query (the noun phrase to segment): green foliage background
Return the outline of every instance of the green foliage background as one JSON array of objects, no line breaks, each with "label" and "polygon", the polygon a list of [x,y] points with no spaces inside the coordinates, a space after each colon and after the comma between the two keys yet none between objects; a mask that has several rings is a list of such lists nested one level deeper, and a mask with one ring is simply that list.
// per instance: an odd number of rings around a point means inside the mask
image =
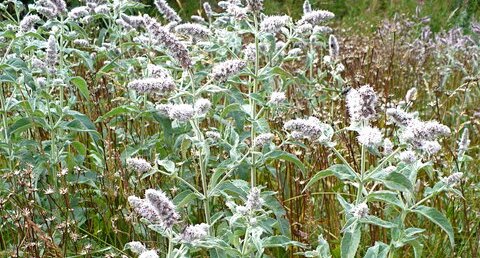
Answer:
[{"label": "green foliage background", "polygon": [[[453,26],[458,24],[467,29],[471,21],[480,17],[480,0],[391,0],[311,0],[312,7],[315,9],[325,9],[333,12],[344,24],[359,30],[369,30],[364,24],[376,24],[384,18],[391,17],[398,13],[413,14],[415,13],[417,6],[422,6],[420,15],[425,16],[430,16],[432,20],[432,30],[436,31]],[[303,0],[264,0],[265,8],[267,14],[275,14],[284,13],[288,14],[294,18],[299,18],[302,14]],[[197,13],[201,8],[202,3],[207,1],[197,0],[169,0],[170,4],[177,10],[181,10],[181,15],[188,17]],[[218,1],[210,1],[213,7]],[[141,1],[152,5],[153,1]]]},{"label": "green foliage background", "polygon": [[[420,15],[431,17],[431,21],[432,30],[437,31],[457,25],[461,25],[467,31],[472,20],[479,20],[480,16],[480,0],[311,0],[312,7],[315,9],[325,9],[333,12],[337,15],[337,20],[348,26],[361,31],[367,31],[372,29],[368,24],[376,24],[383,19],[400,13],[409,14],[415,14],[417,6],[422,6]],[[295,18],[299,18],[302,14],[303,0],[264,0],[265,8],[265,13],[272,14],[286,13]],[[207,0],[168,0],[169,4],[176,10],[179,10],[180,15],[186,18],[196,14],[202,10],[202,3],[209,2],[214,8],[218,8],[217,1]],[[69,5],[74,6],[81,5],[79,0],[67,1]],[[142,0],[141,2],[148,5],[153,6],[153,0]],[[146,13],[155,13],[151,10],[145,10]],[[33,0],[23,2],[30,3],[34,2]]]}]

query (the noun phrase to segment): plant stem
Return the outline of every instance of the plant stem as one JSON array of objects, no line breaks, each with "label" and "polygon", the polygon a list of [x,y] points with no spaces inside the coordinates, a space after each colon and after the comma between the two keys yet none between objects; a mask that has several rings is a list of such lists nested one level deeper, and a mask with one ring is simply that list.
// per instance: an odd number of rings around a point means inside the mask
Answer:
[{"label": "plant stem", "polygon": [[[204,159],[205,151],[208,148],[204,137],[199,127],[198,118],[194,116],[194,119],[190,121],[190,123],[194,130],[196,137],[198,141],[202,142],[202,146],[199,150],[199,158],[201,177],[203,192],[204,199],[203,200],[204,209],[205,221],[208,225],[211,225],[210,216],[210,211],[208,194],[207,175],[207,164],[208,160]],[[190,77],[191,82],[192,92],[194,95],[195,90],[192,70],[187,70]],[[209,231],[210,235],[213,233],[210,226]]]},{"label": "plant stem", "polygon": [[350,165],[348,162],[343,156],[335,147],[331,147],[331,148],[339,159],[353,172],[358,176],[356,177],[359,177],[357,173],[355,173],[355,171]]},{"label": "plant stem", "polygon": [[411,207],[410,208],[411,210],[415,208],[424,202],[431,198],[435,196],[442,191],[445,187],[446,186],[442,186],[438,191],[436,191],[433,193],[425,197],[418,202],[416,203]]},{"label": "plant stem", "polygon": [[7,105],[5,97],[4,86],[1,86],[0,89],[1,90],[0,95],[0,105],[3,111],[2,114],[3,128],[5,140],[6,145],[7,143],[9,155],[8,159],[8,163],[10,171],[13,171],[13,147],[11,142],[9,138],[7,127],[7,116],[8,118],[7,111]]},{"label": "plant stem", "polygon": [[247,227],[244,240],[242,247],[242,253],[241,251],[242,256],[244,256],[246,251],[247,243],[248,245],[249,236],[250,232],[249,232],[250,227],[248,225]]},{"label": "plant stem", "polygon": [[379,170],[393,157],[403,148],[399,147],[385,158],[382,160],[380,164],[369,173],[369,175],[371,175]]},{"label": "plant stem", "polygon": [[359,184],[356,200],[356,204],[357,206],[360,202],[362,196],[363,186],[364,182],[363,181],[365,170],[365,148],[364,144],[362,144],[361,149],[361,168]]},{"label": "plant stem", "polygon": [[[256,51],[255,62],[255,75],[253,85],[249,95],[250,106],[251,110],[251,119],[253,119],[251,127],[251,141],[253,145],[255,138],[255,125],[257,117],[256,116],[256,104],[255,100],[251,95],[256,93],[257,89],[258,80],[259,62],[259,49],[258,26],[258,22],[256,14],[252,17],[254,18],[255,40],[255,47]],[[251,177],[251,186],[252,188],[256,186],[256,157],[254,152],[252,152],[252,156]]]},{"label": "plant stem", "polygon": [[171,257],[173,250],[172,235],[171,231],[169,234],[168,243],[168,252],[166,257],[169,258]]}]

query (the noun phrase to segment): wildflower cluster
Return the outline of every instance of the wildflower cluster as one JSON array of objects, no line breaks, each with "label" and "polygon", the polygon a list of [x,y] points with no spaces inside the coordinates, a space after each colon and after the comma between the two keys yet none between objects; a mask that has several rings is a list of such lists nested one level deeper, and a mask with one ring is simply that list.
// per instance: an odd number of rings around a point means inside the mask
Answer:
[{"label": "wildflower cluster", "polygon": [[296,119],[288,121],[284,124],[284,130],[291,131],[290,135],[295,139],[306,139],[314,141],[319,140],[317,141],[324,142],[329,142],[333,134],[333,129],[327,124],[321,122],[318,118],[314,117],[310,117],[307,119]]},{"label": "wildflower cluster", "polygon": [[227,80],[230,77],[237,74],[238,73],[246,66],[246,62],[242,60],[229,60],[221,63],[217,64],[212,68],[212,72],[211,75],[214,80],[222,81],[223,82]]},{"label": "wildflower cluster", "polygon": [[175,206],[169,198],[160,190],[149,189],[145,191],[145,198],[141,199],[135,196],[129,196],[128,200],[135,212],[152,223],[161,223],[165,228],[170,228],[179,220],[180,216],[175,210]]},{"label": "wildflower cluster", "polygon": [[[374,33],[374,39],[342,29],[342,37],[327,23],[336,17],[331,11],[314,9],[309,0],[304,0],[299,20],[283,14],[264,15],[264,0],[249,0],[203,1],[203,9],[184,19],[188,8],[177,13],[175,1],[155,0],[150,4],[127,0],[86,0],[71,7],[64,0],[37,0],[28,6],[14,0],[0,4],[3,18],[0,22],[1,69],[0,106],[0,172],[3,181],[0,193],[0,216],[6,220],[0,227],[5,255],[15,257],[98,255],[107,257],[134,255],[138,257],[255,257],[301,255],[308,257],[330,257],[335,247],[334,256],[351,257],[375,254],[394,257],[413,249],[417,255],[423,246],[435,251],[421,234],[438,237],[433,227],[439,224],[448,237],[435,238],[449,255],[444,241],[471,239],[471,224],[462,223],[461,237],[449,223],[453,215],[442,213],[443,201],[457,214],[459,210],[475,211],[473,207],[459,207],[453,196],[468,197],[476,189],[467,186],[477,178],[470,173],[477,141],[473,136],[477,130],[474,84],[478,82],[478,49],[476,36],[465,34],[457,28],[438,33],[429,30],[427,18],[420,24],[409,25],[408,21],[384,22]],[[458,151],[442,151],[444,146],[454,144]],[[459,135],[457,143],[448,138],[453,132]],[[462,108],[456,108],[452,103],[462,98]],[[453,193],[445,199],[441,192]],[[145,189],[144,196],[133,195]],[[473,23],[474,34],[479,24]],[[329,232],[324,239],[320,232]]]}]

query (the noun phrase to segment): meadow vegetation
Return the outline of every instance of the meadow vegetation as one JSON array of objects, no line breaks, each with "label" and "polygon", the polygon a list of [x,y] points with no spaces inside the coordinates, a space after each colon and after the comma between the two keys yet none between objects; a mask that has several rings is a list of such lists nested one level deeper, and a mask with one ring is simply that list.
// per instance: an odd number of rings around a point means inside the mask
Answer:
[{"label": "meadow vegetation", "polygon": [[[0,3],[0,233],[0,257],[368,257],[478,257],[480,241],[479,169],[480,67],[480,24],[474,19],[479,9],[472,0],[466,4],[401,1],[405,9],[383,7],[383,1],[338,1],[331,10],[323,10],[320,2],[283,3],[266,0],[233,0],[199,4],[191,17],[181,4],[155,0],[149,5],[131,0],[88,0],[71,6],[62,0],[39,0],[27,5],[15,0]],[[283,6],[287,14],[277,13]],[[438,18],[448,12],[449,19]],[[371,13],[382,8],[383,14]]]}]

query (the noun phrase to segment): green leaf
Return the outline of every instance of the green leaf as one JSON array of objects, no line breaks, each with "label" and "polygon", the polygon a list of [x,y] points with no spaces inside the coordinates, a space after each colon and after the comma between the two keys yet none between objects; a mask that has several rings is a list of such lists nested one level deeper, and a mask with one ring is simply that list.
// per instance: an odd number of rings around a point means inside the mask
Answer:
[{"label": "green leaf", "polygon": [[409,179],[402,174],[395,172],[391,172],[386,176],[380,179],[385,185],[387,187],[390,189],[399,191],[404,192],[411,192],[413,188],[413,187]]},{"label": "green leaf", "polygon": [[167,172],[174,173],[175,171],[175,163],[169,160],[159,160],[158,159],[157,164],[163,167]]},{"label": "green leaf", "polygon": [[100,78],[102,75],[106,74],[112,70],[113,69],[119,66],[113,61],[112,61],[102,67],[98,72],[96,75],[96,78]]},{"label": "green leaf", "polygon": [[222,111],[221,115],[219,115],[223,118],[226,118],[229,113],[237,111],[243,111],[238,103],[234,103],[225,107]]},{"label": "green leaf", "polygon": [[421,258],[423,253],[423,244],[421,243],[417,240],[414,241],[409,242],[409,244],[413,247],[414,253],[415,258]]},{"label": "green leaf", "polygon": [[83,78],[79,77],[74,77],[70,79],[70,82],[77,87],[80,93],[88,100],[90,100],[90,93],[88,89],[88,86],[86,82]]},{"label": "green leaf", "polygon": [[421,205],[412,210],[414,212],[424,216],[434,223],[436,224],[446,232],[449,238],[451,246],[454,247],[455,243],[454,242],[454,233],[453,228],[449,221],[448,220],[444,215],[434,208]]},{"label": "green leaf", "polygon": [[388,254],[389,250],[389,246],[386,244],[382,242],[375,242],[375,245],[369,248],[366,253],[364,257],[365,258],[386,258]]},{"label": "green leaf", "polygon": [[351,170],[347,165],[343,164],[335,164],[327,169],[333,171],[334,175],[341,180],[348,180],[353,181],[357,177],[354,171]]},{"label": "green leaf", "polygon": [[267,154],[265,158],[268,160],[272,159],[275,160],[282,160],[291,162],[295,164],[301,171],[304,176],[306,175],[306,169],[303,163],[294,155],[290,153],[283,151],[279,150],[275,150]]},{"label": "green leaf", "polygon": [[262,242],[262,246],[266,248],[271,247],[282,247],[286,248],[288,246],[295,246],[303,248],[306,248],[306,245],[302,243],[295,241],[293,241],[287,237],[282,235],[277,235],[279,236],[271,236],[263,239]]},{"label": "green leaf", "polygon": [[390,191],[382,190],[380,191],[374,192],[368,195],[367,199],[371,201],[372,200],[382,201],[387,203],[395,205],[401,208],[405,207],[397,196],[397,193]]},{"label": "green leaf", "polygon": [[271,68],[271,72],[275,74],[279,75],[283,78],[289,78],[287,79],[295,78],[294,76],[280,67],[279,66],[275,66],[272,70]]},{"label": "green leaf", "polygon": [[87,149],[83,143],[76,141],[75,141],[71,143],[71,146],[80,154],[78,155],[85,156],[86,156],[87,150]]},{"label": "green leaf", "polygon": [[92,71],[94,70],[94,63],[90,55],[86,52],[75,49],[72,49],[71,52],[77,55],[82,58],[85,64],[91,72]]},{"label": "green leaf", "polygon": [[172,200],[176,207],[182,208],[186,206],[190,203],[197,198],[197,195],[193,192],[189,190],[185,190],[187,191],[184,191],[175,196],[176,197]]},{"label": "green leaf", "polygon": [[78,129],[75,131],[81,131],[88,132],[90,135],[94,140],[94,141],[98,141],[101,137],[99,133],[97,131],[95,126],[86,115],[74,110],[69,110],[65,113],[72,116],[76,119],[70,123],[77,123],[75,124],[81,127],[73,127],[70,129]]},{"label": "green leaf", "polygon": [[28,118],[20,118],[13,124],[9,127],[7,131],[9,135],[16,133],[25,131],[32,127],[33,126],[33,122]]},{"label": "green leaf", "polygon": [[117,116],[122,114],[134,112],[138,111],[135,107],[129,106],[120,106],[114,108],[105,114],[99,117],[96,121],[96,122],[100,122],[103,121],[108,118]]},{"label": "green leaf", "polygon": [[345,232],[341,241],[341,257],[344,258],[354,258],[358,248],[360,241],[361,237],[361,233],[360,226],[357,225],[353,231],[347,231]]},{"label": "green leaf", "polygon": [[361,219],[361,222],[364,223],[371,224],[386,228],[391,228],[396,227],[396,224],[383,220],[375,216],[371,216],[371,215],[363,219]]},{"label": "green leaf", "polygon": [[315,183],[321,179],[332,175],[335,173],[332,170],[328,169],[327,169],[319,172],[314,175],[305,186],[302,192],[304,192]]},{"label": "green leaf", "polygon": [[352,206],[352,205],[347,202],[343,197],[343,196],[340,195],[342,194],[338,194],[336,195],[337,199],[345,211],[348,212],[351,210]]}]

